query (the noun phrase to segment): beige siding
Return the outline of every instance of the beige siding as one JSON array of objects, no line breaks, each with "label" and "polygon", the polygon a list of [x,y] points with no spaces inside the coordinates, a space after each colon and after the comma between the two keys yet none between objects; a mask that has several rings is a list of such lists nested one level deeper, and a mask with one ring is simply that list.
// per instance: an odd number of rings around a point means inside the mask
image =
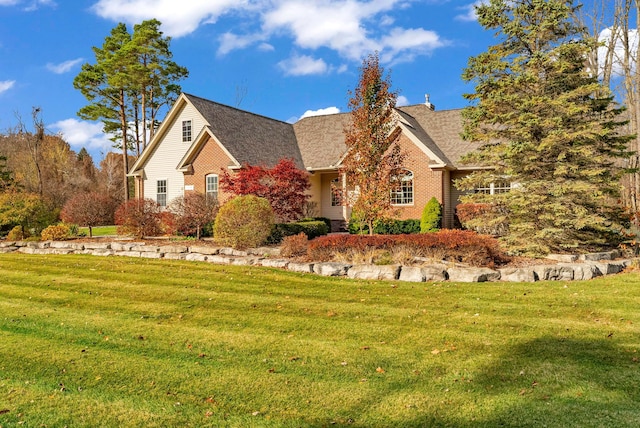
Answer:
[{"label": "beige siding", "polygon": [[204,119],[190,104],[186,104],[176,117],[175,121],[171,123],[169,129],[156,148],[145,167],[144,197],[156,200],[157,180],[167,179],[167,201],[168,203],[177,197],[182,196],[184,192],[184,179],[183,174],[176,169],[179,162],[183,157],[190,146],[192,142],[182,142],[182,120],[192,120],[192,141],[197,136],[205,124]]},{"label": "beige siding", "polygon": [[320,205],[321,216],[334,220],[346,220],[343,206],[331,206],[331,181],[339,177],[338,173],[321,174],[322,191],[321,196],[321,207]]}]

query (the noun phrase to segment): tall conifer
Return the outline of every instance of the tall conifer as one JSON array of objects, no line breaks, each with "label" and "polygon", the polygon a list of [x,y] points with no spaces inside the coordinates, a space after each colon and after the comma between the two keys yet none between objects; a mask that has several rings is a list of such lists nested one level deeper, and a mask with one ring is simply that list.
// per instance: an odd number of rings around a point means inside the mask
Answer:
[{"label": "tall conifer", "polygon": [[543,254],[611,244],[620,238],[625,222],[624,214],[618,202],[622,169],[620,160],[628,155],[625,147],[630,138],[619,133],[621,110],[614,105],[606,89],[585,68],[585,60],[594,47],[595,40],[582,38],[580,30],[569,18],[575,9],[570,0],[492,0],[476,8],[479,21],[485,29],[494,31],[498,43],[470,60],[462,78],[475,84],[475,92],[465,96],[472,104],[463,111],[465,138],[486,143],[479,151],[467,157],[466,161],[491,167],[456,182],[458,187],[465,190],[489,187],[489,183],[512,182],[512,191],[497,194],[471,193],[462,202],[488,203],[497,206],[492,215],[501,217],[475,219],[481,223],[502,222],[509,226],[504,242],[513,253]]}]

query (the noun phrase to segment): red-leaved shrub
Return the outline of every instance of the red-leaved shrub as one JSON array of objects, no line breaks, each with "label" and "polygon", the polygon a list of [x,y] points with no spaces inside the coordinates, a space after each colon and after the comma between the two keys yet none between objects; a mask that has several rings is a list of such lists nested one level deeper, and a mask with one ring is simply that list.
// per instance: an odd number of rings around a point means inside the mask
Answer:
[{"label": "red-leaved shrub", "polygon": [[362,252],[373,250],[389,250],[401,246],[414,252],[416,256],[423,256],[432,253],[435,249],[446,261],[460,262],[478,266],[493,266],[504,261],[505,257],[499,247],[498,241],[493,237],[478,234],[472,231],[454,230],[444,229],[435,233],[415,235],[335,235],[319,237],[309,242],[308,255],[311,259],[319,261],[329,261],[335,253],[350,250]]},{"label": "red-leaved shrub", "polygon": [[160,217],[161,208],[155,200],[148,199],[132,199],[120,205],[116,211],[115,216],[115,222],[118,227],[118,234],[127,235],[132,235],[138,238],[142,238],[146,236],[156,236],[162,233]]},{"label": "red-leaved shrub", "polygon": [[298,257],[306,255],[307,253],[309,242],[307,235],[303,232],[298,233],[300,234],[289,236],[283,238],[280,248],[280,255],[284,257]]},{"label": "red-leaved shrub", "polygon": [[96,226],[100,226],[113,224],[114,216],[114,211],[116,207],[116,202],[108,196],[97,192],[91,192],[87,193],[79,193],[67,201],[60,214],[61,219],[65,222],[78,224],[80,226],[85,226],[89,228],[89,236],[92,237],[92,228]]}]

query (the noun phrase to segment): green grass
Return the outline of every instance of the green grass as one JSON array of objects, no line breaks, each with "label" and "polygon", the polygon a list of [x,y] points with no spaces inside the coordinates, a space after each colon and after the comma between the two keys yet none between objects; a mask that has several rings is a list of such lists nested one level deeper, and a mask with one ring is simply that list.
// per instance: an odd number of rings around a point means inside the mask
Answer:
[{"label": "green grass", "polygon": [[184,426],[245,427],[427,427],[431,426],[640,427],[640,275],[629,273],[586,282],[496,283],[472,284],[397,283],[326,278],[262,268],[216,266],[205,263],[84,256],[35,256],[12,254],[0,256],[0,426],[53,427],[161,427]]},{"label": "green grass", "polygon": [[[96,226],[92,228],[92,234],[94,237],[107,236],[113,236],[117,235],[117,226],[113,225],[114,226]],[[79,227],[79,231],[84,232],[89,237],[89,227]]]}]

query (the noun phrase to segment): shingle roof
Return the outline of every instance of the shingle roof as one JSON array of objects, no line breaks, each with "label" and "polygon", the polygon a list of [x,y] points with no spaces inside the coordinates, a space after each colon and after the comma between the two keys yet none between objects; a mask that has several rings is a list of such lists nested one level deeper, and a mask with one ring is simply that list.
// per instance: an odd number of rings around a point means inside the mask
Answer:
[{"label": "shingle roof", "polygon": [[[296,164],[310,169],[336,168],[346,151],[344,140],[344,130],[350,120],[350,113],[345,113],[308,117],[300,120],[293,125],[217,103],[185,93],[186,97],[203,116],[210,126],[212,132],[236,160],[242,164],[273,166],[282,158],[293,158]],[[406,125],[406,129],[421,143],[439,159],[432,159],[432,163],[443,163],[450,167],[457,168],[463,166],[459,161],[463,155],[478,148],[480,144],[465,141],[461,138],[462,126],[461,109],[451,110],[435,111],[423,104],[396,108]]]},{"label": "shingle roof", "polygon": [[423,140],[427,144],[430,140],[437,146],[444,157],[443,160],[452,166],[457,168],[463,166],[460,161],[461,157],[466,154],[479,148],[481,144],[463,140],[461,136],[463,129],[463,123],[461,115],[462,109],[435,111],[423,104],[401,107],[400,110],[412,116],[422,129],[431,138]]},{"label": "shingle roof", "polygon": [[235,159],[242,164],[260,165],[268,167],[275,166],[282,158],[292,158],[299,167],[303,168],[304,164],[296,142],[296,136],[290,124],[204,99],[190,94],[183,94],[202,115],[208,123],[213,133]]},{"label": "shingle roof", "polygon": [[339,162],[346,150],[346,146],[344,142],[344,130],[350,121],[350,114],[337,114],[308,117],[300,120],[293,125],[298,144],[304,163],[307,168],[325,168],[337,166]]}]

